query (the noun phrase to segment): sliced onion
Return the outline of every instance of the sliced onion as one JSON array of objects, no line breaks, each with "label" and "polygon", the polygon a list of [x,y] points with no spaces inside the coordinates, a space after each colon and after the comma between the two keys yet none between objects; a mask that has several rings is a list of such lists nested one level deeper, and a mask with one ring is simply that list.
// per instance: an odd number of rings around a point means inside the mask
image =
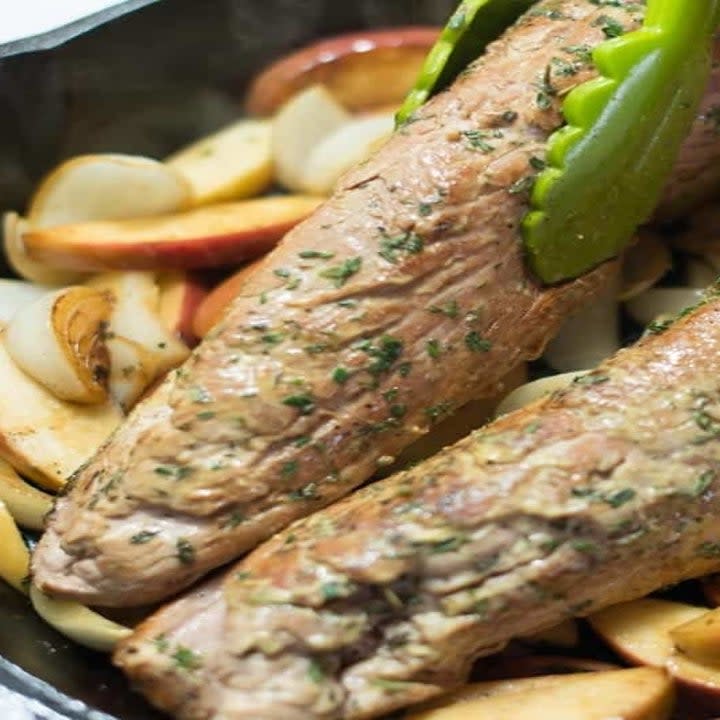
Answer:
[{"label": "sliced onion", "polygon": [[30,570],[30,554],[14,520],[4,503],[0,500],[0,544],[2,548],[0,555],[0,576],[3,580],[22,593],[27,593],[27,582]]},{"label": "sliced onion", "polygon": [[635,242],[624,253],[622,259],[621,284],[619,295],[620,301],[625,301],[645,291],[657,283],[672,268],[672,257],[669,249],[666,244],[655,235],[646,231],[639,233]]},{"label": "sliced onion", "polygon": [[27,221],[14,212],[7,212],[3,217],[3,245],[6,257],[13,270],[21,277],[32,282],[47,286],[54,287],[73,284],[83,277],[82,273],[50,267],[29,257],[25,249],[23,236],[30,226]]},{"label": "sliced onion", "polygon": [[102,652],[111,652],[118,642],[129,636],[132,631],[128,628],[113,622],[105,617],[74,601],[56,599],[48,596],[41,592],[36,586],[32,585],[30,589],[30,598],[36,612],[50,625],[67,637],[77,643],[94,650]]},{"label": "sliced onion", "polygon": [[628,312],[635,321],[643,326],[655,321],[670,319],[686,308],[692,306],[702,299],[704,291],[699,289],[679,287],[681,288],[653,288],[630,300],[626,305]]},{"label": "sliced onion", "polygon": [[44,526],[44,519],[52,508],[53,502],[52,496],[40,491],[23,480],[9,463],[0,458],[0,501],[4,503],[16,523],[25,528],[36,530],[42,530]]},{"label": "sliced onion", "polygon": [[567,387],[576,378],[584,375],[588,371],[576,371],[545,377],[521,386],[505,397],[495,411],[496,417],[515,411],[542,397],[550,394],[557,390]]},{"label": "sliced onion", "polygon": [[618,315],[617,284],[613,284],[607,291],[592,300],[590,304],[566,320],[555,338],[546,347],[544,358],[551,367],[560,372],[573,371],[593,367],[604,359],[618,350],[620,346],[620,336]]},{"label": "sliced onion", "polygon": [[6,347],[14,361],[30,376],[50,390],[56,397],[73,402],[92,404],[104,402],[107,397],[106,379],[109,373],[109,359],[104,340],[106,327],[112,310],[112,299],[108,292],[82,286],[75,286],[48,293],[16,313],[6,330]]},{"label": "sliced onion", "polygon": [[112,395],[124,408],[129,409],[155,379],[183,362],[188,357],[190,350],[164,324],[159,315],[159,289],[153,274],[145,272],[120,272],[97,275],[88,284],[92,287],[110,292],[116,301],[109,322],[107,345],[110,356],[109,386]]},{"label": "sliced onion", "polygon": [[48,293],[52,288],[21,280],[5,279],[0,279],[0,325],[5,325],[10,321],[17,311]]}]

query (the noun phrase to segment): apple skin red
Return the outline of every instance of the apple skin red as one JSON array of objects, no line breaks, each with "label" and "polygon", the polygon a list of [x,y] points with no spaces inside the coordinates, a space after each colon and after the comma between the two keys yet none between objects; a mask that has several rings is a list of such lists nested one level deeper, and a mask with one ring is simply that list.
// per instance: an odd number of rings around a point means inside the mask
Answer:
[{"label": "apple skin red", "polygon": [[251,115],[266,116],[272,114],[295,93],[304,88],[317,83],[325,85],[338,100],[350,110],[357,111],[388,105],[399,105],[410,88],[428,51],[437,39],[441,28],[424,26],[408,26],[351,33],[321,40],[285,57],[270,65],[254,79],[246,97],[246,109]]},{"label": "apple skin red", "polygon": [[23,237],[25,246],[30,257],[51,267],[91,272],[118,270],[150,270],[193,269],[232,266],[266,253],[291,229],[314,211],[324,199],[310,196],[289,195],[285,196],[271,196],[221,205],[201,207],[185,213],[149,218],[116,221],[83,223],[31,230]]}]

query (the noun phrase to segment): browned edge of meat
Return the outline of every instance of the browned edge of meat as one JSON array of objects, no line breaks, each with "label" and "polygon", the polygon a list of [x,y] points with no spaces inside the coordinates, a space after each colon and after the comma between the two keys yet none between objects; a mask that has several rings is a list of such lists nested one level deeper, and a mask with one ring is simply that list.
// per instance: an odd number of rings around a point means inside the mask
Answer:
[{"label": "browned edge of meat", "polygon": [[[474,658],[493,652],[515,637],[720,568],[720,299],[717,295],[669,328],[656,327],[654,333],[552,396],[498,420],[414,468],[376,484],[286,529],[236,565],[202,609],[213,624],[196,622],[180,605],[171,605],[146,623],[116,651],[115,660],[152,701],[181,718],[237,720],[370,718],[422,700],[463,682]],[[193,665],[178,663],[178,642]]]},{"label": "browned edge of meat", "polygon": [[544,289],[524,268],[518,225],[527,208],[528,191],[543,160],[546,138],[561,123],[560,100],[570,88],[594,75],[586,49],[604,40],[608,21],[630,30],[641,23],[642,5],[601,6],[589,0],[554,0],[537,5],[454,84],[451,90],[435,97],[370,160],[346,175],[334,197],[294,231],[260,267],[223,321],[163,387],[170,408],[148,419],[148,405],[141,405],[99,454],[77,473],[71,492],[60,501],[34,556],[34,578],[42,590],[100,605],[144,603],[167,597],[209,570],[238,556],[287,524],[343,496],[372,475],[380,460],[392,456],[469,399],[492,394],[500,378],[519,362],[537,356],[562,321],[607,281],[608,265],[565,285]]}]

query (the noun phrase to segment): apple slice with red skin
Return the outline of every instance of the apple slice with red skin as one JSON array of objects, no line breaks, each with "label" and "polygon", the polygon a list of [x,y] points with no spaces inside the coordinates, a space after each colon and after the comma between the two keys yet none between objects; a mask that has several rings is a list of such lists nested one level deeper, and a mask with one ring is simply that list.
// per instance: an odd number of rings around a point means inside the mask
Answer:
[{"label": "apple slice with red skin", "polygon": [[159,301],[158,312],[165,327],[191,347],[197,344],[198,338],[193,329],[193,323],[198,310],[208,293],[206,286],[193,274],[182,271],[171,271],[158,274],[157,281],[159,292]]},{"label": "apple slice with red skin", "polygon": [[26,250],[33,259],[53,267],[84,271],[189,269],[233,265],[267,252],[293,227],[307,217],[322,202],[322,198],[300,195],[267,197],[199,208],[181,213],[154,217],[112,221],[99,221],[29,230],[24,239]]},{"label": "apple slice with red skin", "polygon": [[653,598],[645,598],[614,606],[598,612],[588,617],[591,626],[617,653],[633,664],[665,668],[676,680],[682,701],[695,712],[701,712],[706,715],[720,712],[720,666],[698,662],[683,654],[675,646],[671,633],[676,628],[701,617],[707,613],[707,608]]},{"label": "apple slice with red skin", "polygon": [[310,85],[323,84],[350,111],[361,111],[380,106],[399,104],[414,83],[427,53],[437,39],[440,29],[436,27],[410,26],[381,30],[371,30],[341,35],[321,40],[285,57],[270,65],[253,80],[246,99],[246,110],[253,115],[266,116],[272,114],[294,94]]}]

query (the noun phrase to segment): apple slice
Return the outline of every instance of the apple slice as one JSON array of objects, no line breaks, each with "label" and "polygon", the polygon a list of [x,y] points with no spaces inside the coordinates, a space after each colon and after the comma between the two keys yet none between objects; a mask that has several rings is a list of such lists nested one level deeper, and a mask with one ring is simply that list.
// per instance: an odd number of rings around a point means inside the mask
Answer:
[{"label": "apple slice", "polygon": [[258,260],[245,266],[216,286],[204,299],[196,311],[193,323],[193,329],[196,336],[200,338],[204,337],[207,333],[222,317],[226,309],[239,292],[249,276],[259,265],[262,261]]},{"label": "apple slice", "polygon": [[166,164],[175,170],[189,182],[192,188],[194,204],[201,205],[255,196],[264,191],[272,181],[271,125],[269,121],[243,119],[179,151],[166,159]]},{"label": "apple slice", "polygon": [[18,367],[6,350],[4,333],[0,337],[0,385],[10,391],[0,393],[0,455],[21,473],[43,487],[55,490],[62,488],[69,476],[96,451],[122,420],[122,412],[110,402],[100,405],[81,405],[64,402],[33,380]]},{"label": "apple slice", "polygon": [[27,593],[27,581],[30,571],[30,555],[27,547],[10,513],[4,503],[0,500],[0,541],[3,551],[0,555],[0,578],[22,593]]},{"label": "apple slice", "polygon": [[25,236],[25,245],[32,258],[52,266],[84,271],[125,270],[157,270],[211,267],[236,264],[265,252],[273,247],[288,230],[307,217],[322,202],[321,198],[293,195],[268,197],[200,208],[183,213],[150,218],[104,222],[98,221],[29,231]]},{"label": "apple slice", "polygon": [[278,181],[292,191],[302,192],[304,177],[308,160],[314,148],[350,120],[350,115],[333,97],[325,88],[319,85],[314,85],[293,96],[282,108],[274,120],[272,130],[272,145],[275,173]]},{"label": "apple slice", "polygon": [[27,218],[33,229],[50,227],[94,220],[108,220],[157,215],[179,211],[191,203],[192,191],[190,184],[180,173],[159,161],[144,157],[114,154],[100,154],[76,157],[61,164],[43,180],[30,201]]},{"label": "apple slice", "polygon": [[281,59],[271,65],[255,78],[247,95],[246,108],[251,115],[271,115],[294,94],[313,84],[324,84],[343,106],[355,111],[386,105],[399,105],[415,81],[428,51],[436,42],[440,29],[435,27],[401,27],[385,30],[369,30],[332,37],[319,41]]},{"label": "apple slice", "polygon": [[49,287],[53,287],[73,284],[83,277],[83,273],[52,267],[32,259],[27,254],[24,243],[24,238],[29,226],[27,221],[14,212],[6,212],[3,217],[3,248],[10,267],[21,277],[28,281]]},{"label": "apple slice", "polygon": [[180,365],[189,355],[189,348],[164,325],[159,313],[160,299],[158,286],[152,273],[134,272],[120,272],[99,275],[87,282],[90,287],[110,293],[114,300],[114,306],[109,319],[106,345],[110,356],[110,371],[108,384],[112,395],[126,410],[132,407],[148,386],[167,371]]},{"label": "apple slice", "polygon": [[302,176],[301,187],[303,191],[315,194],[328,195],[332,192],[339,178],[348,170],[368,158],[392,134],[394,126],[394,114],[386,113],[377,115],[370,115],[350,121],[338,128],[315,146],[310,153]]},{"label": "apple slice", "polygon": [[0,499],[6,506],[16,523],[23,527],[39,531],[44,528],[44,519],[51,510],[53,503],[53,497],[41,491],[24,481],[9,463],[0,458]]},{"label": "apple slice", "polygon": [[685,624],[703,617],[707,612],[706,608],[658,599],[647,598],[610,607],[592,615],[588,619],[594,630],[615,650],[633,664],[647,665],[666,668],[681,685],[687,697],[713,712],[720,711],[720,667],[698,662],[680,653],[673,642],[672,631]]},{"label": "apple slice", "polygon": [[207,288],[199,280],[189,273],[181,271],[170,271],[163,273],[159,273],[157,277],[159,296],[158,314],[166,329],[190,347],[196,346],[198,338],[193,329],[193,323],[199,308],[208,294]]},{"label": "apple slice", "polygon": [[112,299],[108,293],[82,286],[74,286],[48,293],[18,311],[6,329],[6,347],[15,362],[31,377],[51,391],[56,397],[73,402],[92,404],[103,403],[107,398],[107,378],[109,371],[109,359],[104,339],[105,329],[111,315]]},{"label": "apple slice", "polygon": [[699,662],[716,665],[720,664],[720,608],[715,608],[690,621],[684,623],[672,629],[670,635],[677,650],[690,658]]},{"label": "apple slice", "polygon": [[498,681],[472,684],[435,702],[429,709],[409,713],[406,720],[537,720],[541,718],[556,720],[606,720],[619,717],[625,720],[666,720],[672,713],[674,697],[673,686],[666,673],[655,667],[617,670]]}]

